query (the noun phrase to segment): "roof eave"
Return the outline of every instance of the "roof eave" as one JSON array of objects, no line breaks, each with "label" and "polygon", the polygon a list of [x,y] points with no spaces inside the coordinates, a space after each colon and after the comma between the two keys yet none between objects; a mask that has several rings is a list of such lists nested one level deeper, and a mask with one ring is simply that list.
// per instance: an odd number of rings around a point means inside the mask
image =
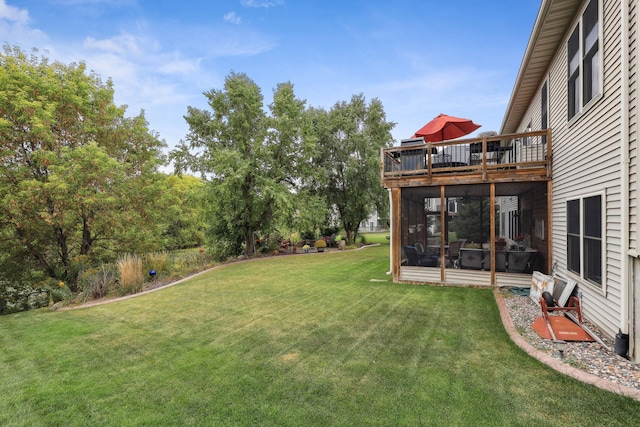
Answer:
[{"label": "roof eave", "polygon": [[562,41],[565,37],[582,2],[571,0],[542,0],[540,8],[526,49],[502,123],[500,133],[505,134],[515,133],[525,114],[552,61],[555,56]]}]

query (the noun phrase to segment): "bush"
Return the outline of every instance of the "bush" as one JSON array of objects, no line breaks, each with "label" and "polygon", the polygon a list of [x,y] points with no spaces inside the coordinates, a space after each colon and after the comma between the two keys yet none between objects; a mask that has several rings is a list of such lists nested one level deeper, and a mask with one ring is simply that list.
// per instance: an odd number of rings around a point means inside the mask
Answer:
[{"label": "bush", "polygon": [[118,272],[113,264],[104,265],[103,263],[99,268],[91,268],[84,271],[79,277],[79,286],[81,289],[80,298],[84,301],[91,299],[97,299],[107,296],[110,291],[115,288],[118,282]]},{"label": "bush", "polygon": [[0,281],[0,314],[6,314],[28,310],[47,306],[49,298],[47,291],[30,285],[25,283],[10,284],[10,282]]},{"label": "bush", "polygon": [[315,238],[316,236],[314,231],[310,231],[308,230],[301,233],[300,232],[301,239],[306,240],[315,240]]},{"label": "bush", "polygon": [[322,227],[320,228],[320,232],[322,236],[329,236],[337,234],[339,230],[339,227],[332,227],[326,226],[328,227]]},{"label": "bush", "polygon": [[327,244],[325,240],[323,239],[318,239],[320,240],[316,240],[315,245],[316,248],[326,248],[327,246]]},{"label": "bush", "polygon": [[71,300],[72,294],[69,288],[65,284],[64,282],[61,281],[54,283],[49,286],[50,298],[50,303],[64,302],[68,302]]}]

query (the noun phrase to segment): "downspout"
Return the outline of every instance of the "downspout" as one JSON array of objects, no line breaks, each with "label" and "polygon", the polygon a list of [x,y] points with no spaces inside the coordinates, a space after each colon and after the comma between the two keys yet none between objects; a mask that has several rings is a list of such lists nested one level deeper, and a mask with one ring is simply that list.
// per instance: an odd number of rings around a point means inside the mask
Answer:
[{"label": "downspout", "polygon": [[393,201],[391,189],[389,187],[388,191],[389,203],[389,233],[390,231],[389,240],[390,244],[389,253],[389,271],[385,274],[389,275],[393,273],[393,244],[394,240],[393,225],[394,218],[393,217]]},{"label": "downspout", "polygon": [[629,176],[630,168],[629,151],[630,145],[629,134],[629,17],[628,0],[621,0],[621,108],[621,147],[620,160],[621,182],[621,236],[622,254],[620,275],[622,282],[622,296],[620,327],[623,333],[629,334],[629,321],[631,285],[629,274],[629,204]]}]

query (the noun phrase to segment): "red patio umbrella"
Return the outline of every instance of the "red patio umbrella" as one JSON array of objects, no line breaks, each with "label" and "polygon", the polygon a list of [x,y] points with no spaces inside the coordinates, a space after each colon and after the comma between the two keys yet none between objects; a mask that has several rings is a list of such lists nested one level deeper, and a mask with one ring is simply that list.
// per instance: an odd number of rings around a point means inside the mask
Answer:
[{"label": "red patio umbrella", "polygon": [[413,138],[424,137],[425,142],[434,142],[454,139],[469,134],[482,126],[472,122],[472,120],[450,116],[444,114],[440,114],[435,118],[424,126],[414,134]]}]

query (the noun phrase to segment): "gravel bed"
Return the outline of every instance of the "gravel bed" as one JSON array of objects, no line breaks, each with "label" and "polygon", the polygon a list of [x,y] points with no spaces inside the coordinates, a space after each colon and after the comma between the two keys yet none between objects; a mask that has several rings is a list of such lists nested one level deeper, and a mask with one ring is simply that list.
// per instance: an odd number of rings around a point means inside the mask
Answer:
[{"label": "gravel bed", "polygon": [[562,356],[551,340],[543,339],[533,330],[532,325],[536,318],[541,315],[541,309],[527,296],[517,295],[506,290],[501,291],[508,311],[519,334],[535,348],[546,353],[556,359],[589,373],[624,386],[640,389],[640,365],[630,361],[616,354],[614,350],[614,341],[586,319],[584,319],[584,325],[598,337],[602,340],[606,347],[596,342],[568,342]]}]

